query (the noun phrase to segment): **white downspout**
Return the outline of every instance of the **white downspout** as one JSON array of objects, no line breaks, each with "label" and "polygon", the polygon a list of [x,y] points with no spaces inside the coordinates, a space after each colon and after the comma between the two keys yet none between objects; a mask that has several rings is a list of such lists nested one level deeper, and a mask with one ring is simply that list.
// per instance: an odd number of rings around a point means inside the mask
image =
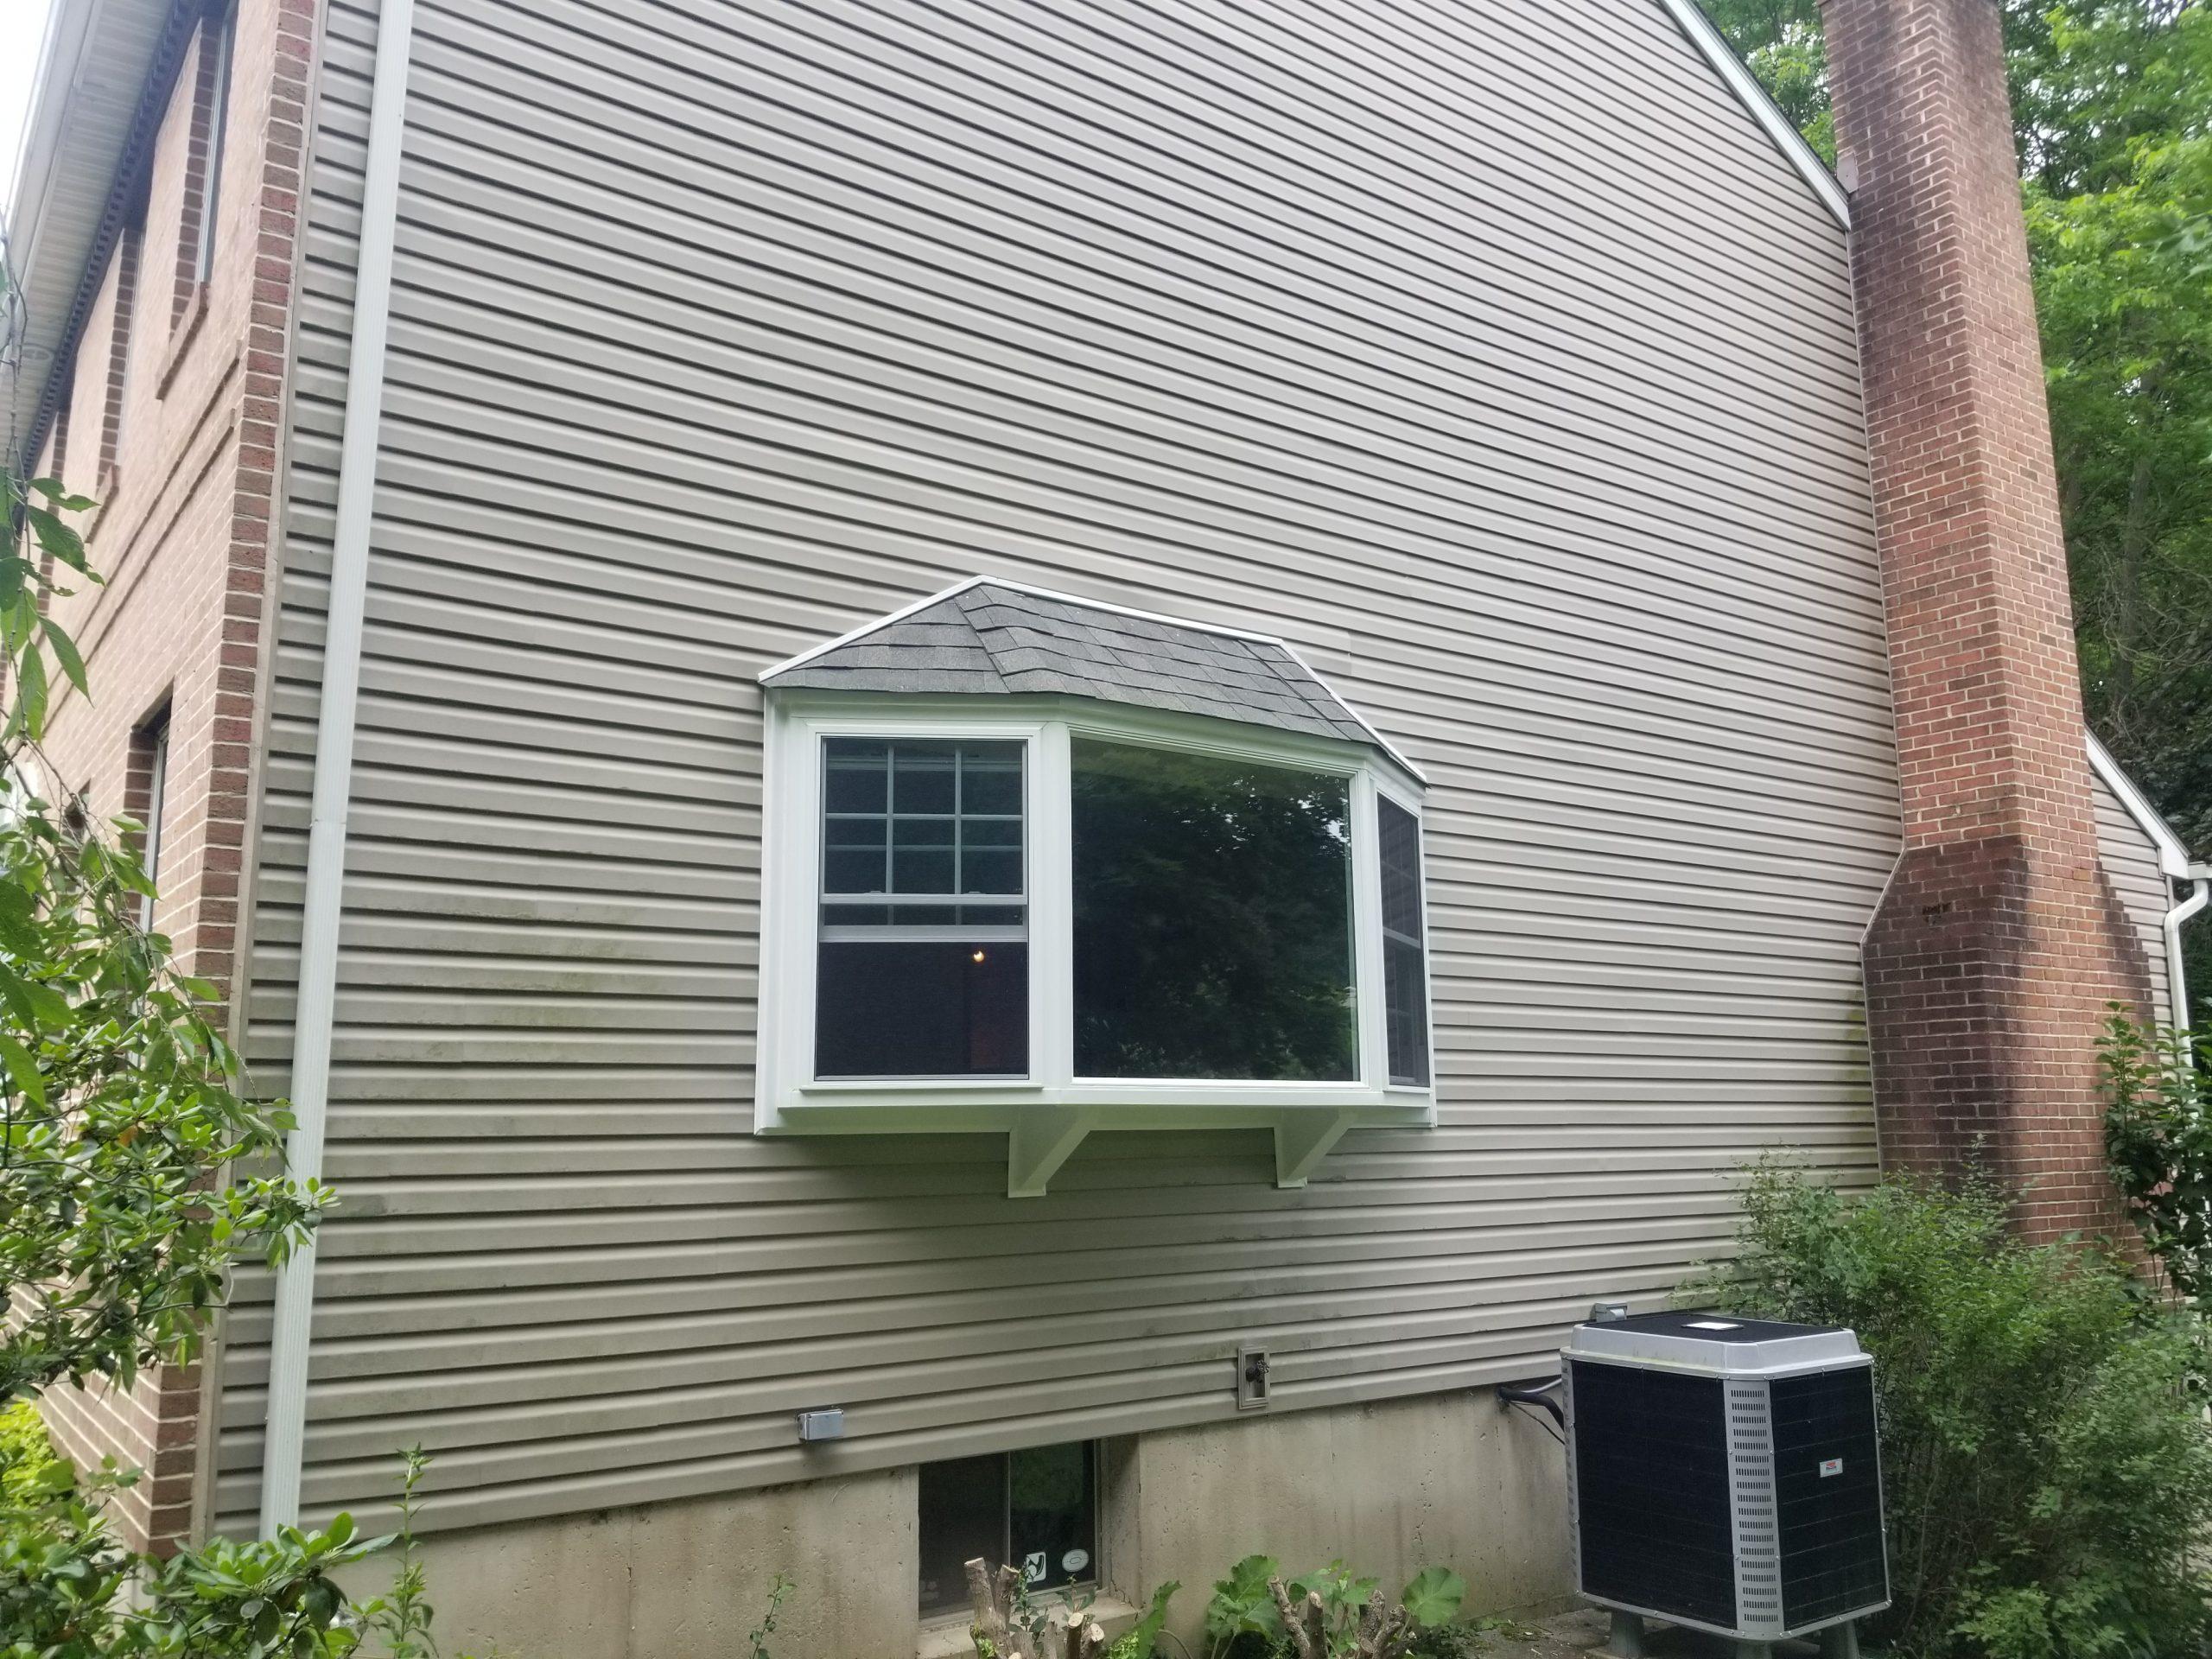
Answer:
[{"label": "white downspout", "polygon": [[2212,901],[2212,864],[2191,863],[2186,878],[2192,882],[2192,894],[2170,909],[2164,921],[2164,942],[2167,959],[2171,1018],[2175,1025],[2186,1027],[2191,1024],[2186,989],[2184,962],[2181,932],[2183,925]]},{"label": "white downspout", "polygon": [[[287,1172],[296,1180],[320,1179],[323,1163],[349,801],[409,61],[413,0],[384,0],[378,23],[367,138],[347,382],[338,480],[306,872],[291,1084],[295,1126],[287,1143]],[[309,1339],[315,1288],[315,1248],[310,1241],[278,1273],[273,1315],[261,1490],[260,1535],[296,1522],[300,1513]]]}]

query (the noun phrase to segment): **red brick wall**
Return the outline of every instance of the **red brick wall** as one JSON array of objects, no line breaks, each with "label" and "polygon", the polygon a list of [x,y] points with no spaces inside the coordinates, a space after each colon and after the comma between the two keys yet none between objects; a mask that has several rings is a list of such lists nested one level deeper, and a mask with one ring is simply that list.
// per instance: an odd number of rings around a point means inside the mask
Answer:
[{"label": "red brick wall", "polygon": [[[166,703],[172,711],[155,926],[173,938],[182,967],[228,992],[235,968],[280,416],[315,12],[312,0],[239,0],[212,273],[203,293],[194,282],[195,207],[205,200],[211,79],[200,60],[220,26],[211,21],[181,65],[151,155],[143,245],[149,282],[121,352],[127,368],[105,493],[87,524],[88,555],[107,585],[57,601],[54,610],[86,649],[93,697],[57,696],[46,753],[56,772],[48,787],[84,791],[96,816],[133,809],[134,737]],[[119,1506],[123,1531],[135,1542],[161,1547],[187,1534],[207,1447],[202,1430],[202,1366],[162,1367],[130,1391],[55,1389],[43,1404],[59,1444],[81,1463],[111,1453],[149,1474]],[[83,434],[110,383],[122,251],[79,342],[72,400],[74,428]],[[79,442],[67,458],[76,486],[94,486]]]},{"label": "red brick wall", "polygon": [[1890,1166],[1950,1171],[1973,1160],[2027,1187],[2022,1224],[2037,1236],[2118,1224],[2102,1163],[2094,1039],[2110,1000],[2149,1008],[2148,970],[2098,861],[2067,575],[1996,7],[1993,0],[1823,0],[1843,172],[1853,186],[1853,245],[1877,518],[1884,568],[1905,829],[1904,856],[1866,944],[1869,1016],[1883,1155]]}]

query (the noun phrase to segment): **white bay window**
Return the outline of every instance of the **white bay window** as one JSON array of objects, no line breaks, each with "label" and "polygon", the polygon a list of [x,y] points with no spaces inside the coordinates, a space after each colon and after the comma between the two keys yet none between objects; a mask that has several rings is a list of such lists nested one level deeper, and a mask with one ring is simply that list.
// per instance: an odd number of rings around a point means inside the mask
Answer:
[{"label": "white bay window", "polygon": [[1279,1182],[1297,1185],[1349,1128],[1433,1122],[1417,774],[1279,643],[994,582],[972,582],[769,671],[757,1128],[765,1133],[992,1130],[1010,1135],[1009,1192],[1034,1194],[1084,1135],[1099,1129],[1248,1126],[1274,1129]]}]

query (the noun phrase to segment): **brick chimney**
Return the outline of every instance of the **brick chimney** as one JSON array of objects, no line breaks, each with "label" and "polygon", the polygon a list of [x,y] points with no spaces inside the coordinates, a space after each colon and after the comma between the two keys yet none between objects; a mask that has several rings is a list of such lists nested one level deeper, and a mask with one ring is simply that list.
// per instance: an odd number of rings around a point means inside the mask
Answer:
[{"label": "brick chimney", "polygon": [[2020,1220],[2030,1236],[2125,1230],[2103,1164],[2094,1040],[2112,1000],[2151,1008],[2148,969],[2098,858],[2067,576],[1996,0],[1821,0],[1843,175],[1853,193],[1852,247],[1899,753],[1905,849],[1864,950],[1882,1159],[1887,1167],[1953,1173],[1972,1161],[2027,1188]]}]

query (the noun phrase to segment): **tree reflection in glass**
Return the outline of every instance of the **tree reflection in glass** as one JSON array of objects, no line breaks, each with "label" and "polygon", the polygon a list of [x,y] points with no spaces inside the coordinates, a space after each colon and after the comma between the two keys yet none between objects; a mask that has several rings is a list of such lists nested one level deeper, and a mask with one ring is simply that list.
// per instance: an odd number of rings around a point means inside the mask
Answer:
[{"label": "tree reflection in glass", "polygon": [[1075,1070],[1080,1077],[1273,1080],[1350,1080],[1357,1075],[1351,941],[1348,782],[1343,776],[1211,755],[1077,738],[1071,754]]}]

